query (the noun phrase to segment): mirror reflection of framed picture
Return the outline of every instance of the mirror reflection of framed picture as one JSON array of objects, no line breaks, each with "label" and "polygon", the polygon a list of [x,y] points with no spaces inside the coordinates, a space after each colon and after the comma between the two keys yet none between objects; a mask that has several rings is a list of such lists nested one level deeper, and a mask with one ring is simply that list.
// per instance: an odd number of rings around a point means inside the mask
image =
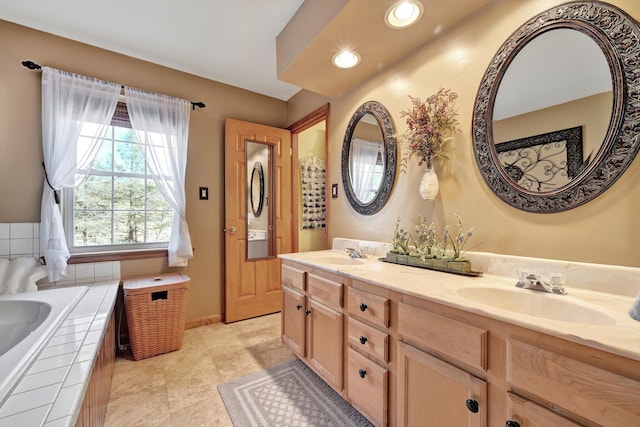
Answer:
[{"label": "mirror reflection of framed picture", "polygon": [[500,164],[513,182],[525,190],[533,192],[547,192],[556,190],[569,184],[580,172],[586,163],[583,156],[582,126],[574,127],[496,144],[495,146]]}]

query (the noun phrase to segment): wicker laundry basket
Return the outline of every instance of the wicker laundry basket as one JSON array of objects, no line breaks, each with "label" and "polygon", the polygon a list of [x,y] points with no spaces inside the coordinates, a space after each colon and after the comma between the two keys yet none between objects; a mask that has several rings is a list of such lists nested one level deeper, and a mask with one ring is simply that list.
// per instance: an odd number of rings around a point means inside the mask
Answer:
[{"label": "wicker laundry basket", "polygon": [[123,280],[124,297],[130,340],[134,359],[138,360],[181,349],[183,339],[188,297],[188,287],[189,277],[179,273],[173,273],[154,276]]}]

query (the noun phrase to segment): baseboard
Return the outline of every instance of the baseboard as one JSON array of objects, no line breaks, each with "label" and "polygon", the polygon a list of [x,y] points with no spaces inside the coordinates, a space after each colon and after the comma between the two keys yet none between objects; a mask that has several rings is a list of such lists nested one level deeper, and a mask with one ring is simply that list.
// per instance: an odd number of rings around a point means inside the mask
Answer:
[{"label": "baseboard", "polygon": [[190,329],[222,322],[223,320],[223,314],[216,314],[211,316],[210,316],[192,320],[186,322],[185,329]]}]

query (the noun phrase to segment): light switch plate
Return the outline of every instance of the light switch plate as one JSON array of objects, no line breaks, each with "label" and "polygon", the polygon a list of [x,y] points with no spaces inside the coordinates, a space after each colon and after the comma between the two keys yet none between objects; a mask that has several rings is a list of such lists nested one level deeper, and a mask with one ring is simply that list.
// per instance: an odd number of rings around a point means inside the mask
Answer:
[{"label": "light switch plate", "polygon": [[331,195],[332,199],[336,199],[338,196],[338,185],[337,183],[333,183],[331,187]]},{"label": "light switch plate", "polygon": [[199,199],[202,200],[208,200],[208,187],[199,187]]}]

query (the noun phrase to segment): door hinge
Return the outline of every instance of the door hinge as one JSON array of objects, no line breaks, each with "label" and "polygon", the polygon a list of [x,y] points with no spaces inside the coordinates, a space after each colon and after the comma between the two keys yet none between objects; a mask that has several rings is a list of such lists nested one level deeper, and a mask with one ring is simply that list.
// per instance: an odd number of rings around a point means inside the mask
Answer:
[{"label": "door hinge", "polygon": [[290,156],[292,156],[292,148],[290,148]]}]

